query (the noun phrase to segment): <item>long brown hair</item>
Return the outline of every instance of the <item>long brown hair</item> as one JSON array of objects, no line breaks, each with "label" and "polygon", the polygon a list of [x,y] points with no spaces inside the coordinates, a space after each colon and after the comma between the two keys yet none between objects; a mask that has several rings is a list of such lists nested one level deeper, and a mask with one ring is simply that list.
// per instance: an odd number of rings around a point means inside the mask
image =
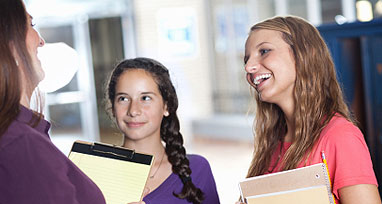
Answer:
[{"label": "long brown hair", "polygon": [[[259,23],[251,27],[251,32],[260,29],[274,30],[282,33],[283,40],[288,44],[293,52],[295,62],[296,76],[294,95],[295,130],[290,148],[286,152],[282,161],[282,170],[294,169],[302,162],[306,159],[319,137],[322,130],[336,113],[351,121],[350,113],[347,106],[344,101],[342,91],[337,79],[333,61],[326,45],[316,28],[301,18],[292,16],[285,17],[275,17]],[[272,154],[276,151],[280,151],[276,147],[283,142],[287,130],[286,119],[284,113],[277,105],[261,101],[258,94],[255,91],[254,95],[257,103],[256,116],[254,123],[255,142],[253,158],[248,172],[247,177],[257,176],[266,173],[270,166]]]},{"label": "long brown hair", "polygon": [[113,119],[112,111],[114,108],[115,90],[118,80],[122,73],[128,70],[141,69],[147,72],[152,76],[156,83],[163,99],[163,100],[167,107],[169,115],[162,119],[160,131],[161,138],[165,143],[165,151],[172,166],[172,172],[177,175],[178,175],[183,184],[182,192],[173,192],[173,195],[177,197],[188,201],[195,204],[201,204],[204,198],[204,195],[200,188],[196,187],[192,181],[192,172],[189,166],[189,161],[186,155],[186,150],[183,145],[183,137],[180,131],[180,123],[177,115],[178,103],[178,99],[175,88],[171,81],[168,69],[163,65],[155,60],[148,58],[135,58],[133,59],[128,59],[121,62],[115,67],[107,84],[106,97],[106,110],[111,118]]},{"label": "long brown hair", "polygon": [[[0,140],[2,135],[17,116],[19,112],[21,95],[24,87],[32,87],[33,84],[37,84],[36,75],[32,66],[31,59],[26,47],[27,23],[27,14],[23,2],[20,0],[2,0],[0,3]],[[25,90],[27,95],[32,95],[33,89],[29,88],[29,90]],[[25,82],[21,82],[21,76],[23,75],[29,77],[24,77]],[[34,120],[34,125],[38,120]],[[35,119],[42,117],[40,115]],[[18,60],[16,61],[16,55]]]}]

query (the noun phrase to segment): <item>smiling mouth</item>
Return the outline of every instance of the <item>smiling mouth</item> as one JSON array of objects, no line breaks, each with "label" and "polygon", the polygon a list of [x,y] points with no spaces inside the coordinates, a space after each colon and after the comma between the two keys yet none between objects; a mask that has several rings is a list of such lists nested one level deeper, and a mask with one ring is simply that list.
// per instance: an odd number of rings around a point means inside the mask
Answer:
[{"label": "smiling mouth", "polygon": [[131,128],[136,127],[140,127],[144,125],[146,123],[142,122],[127,122],[128,127],[133,127]]},{"label": "smiling mouth", "polygon": [[271,76],[271,74],[263,74],[256,76],[256,77],[253,81],[253,82],[256,86],[258,85],[262,82],[270,78]]},{"label": "smiling mouth", "polygon": [[264,74],[258,75],[254,78],[255,77],[251,74],[247,74],[247,80],[249,84],[255,88],[259,87],[257,86],[259,85],[263,82],[269,79],[272,75],[273,74],[267,73],[269,74]]}]

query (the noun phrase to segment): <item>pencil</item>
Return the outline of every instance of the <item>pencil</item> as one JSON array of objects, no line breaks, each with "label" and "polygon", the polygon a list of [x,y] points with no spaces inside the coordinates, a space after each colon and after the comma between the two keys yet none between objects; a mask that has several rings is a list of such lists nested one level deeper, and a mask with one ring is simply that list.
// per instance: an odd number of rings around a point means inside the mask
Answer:
[{"label": "pencil", "polygon": [[[322,160],[326,167],[328,177],[331,190],[332,190],[332,186],[331,182],[330,175],[329,171],[328,166],[324,152],[323,150],[322,153]],[[334,204],[336,204],[335,199],[333,194],[332,193],[333,197],[333,200]]]}]

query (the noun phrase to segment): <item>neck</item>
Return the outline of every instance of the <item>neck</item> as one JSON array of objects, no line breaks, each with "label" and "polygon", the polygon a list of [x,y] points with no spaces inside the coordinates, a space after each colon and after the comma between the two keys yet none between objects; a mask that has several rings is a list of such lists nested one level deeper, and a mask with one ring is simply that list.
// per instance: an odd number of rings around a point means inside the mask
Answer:
[{"label": "neck", "polygon": [[157,158],[159,158],[163,155],[164,149],[164,147],[159,137],[155,140],[141,140],[137,141],[128,139],[125,135],[125,138],[123,146],[130,149],[134,149],[135,151],[153,155]]},{"label": "neck", "polygon": [[292,121],[291,121],[287,119],[286,121],[287,125],[287,132],[284,139],[284,142],[292,142],[293,137],[295,130],[294,120]]},{"label": "neck", "polygon": [[286,120],[287,126],[287,132],[284,139],[285,142],[290,142],[292,141],[295,130],[295,116],[294,112],[295,108],[294,107],[294,103],[287,103],[283,105],[285,106],[280,106],[284,114]]},{"label": "neck", "polygon": [[20,104],[28,108],[30,108],[30,97],[29,97],[24,93],[21,95]]}]

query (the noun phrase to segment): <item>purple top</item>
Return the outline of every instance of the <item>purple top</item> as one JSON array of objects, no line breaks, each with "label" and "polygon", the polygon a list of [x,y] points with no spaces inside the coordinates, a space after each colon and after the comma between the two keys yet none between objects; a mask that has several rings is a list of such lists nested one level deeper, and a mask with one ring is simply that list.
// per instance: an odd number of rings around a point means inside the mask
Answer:
[{"label": "purple top", "polygon": [[54,204],[105,204],[104,198],[98,187],[69,160],[51,141],[48,134],[50,124],[42,118],[37,127],[33,128],[28,124],[33,115],[32,111],[20,105],[20,112],[15,121],[13,121],[7,130],[0,138],[0,203],[3,204]]},{"label": "purple top", "polygon": [[[192,171],[191,175],[192,181],[196,187],[200,188],[204,194],[204,199],[203,203],[208,204],[218,204],[220,203],[216,188],[216,186],[212,172],[210,166],[208,162],[204,157],[197,155],[187,155],[190,163],[190,167]],[[186,204],[190,203],[185,199],[180,199],[174,196],[172,192],[180,193],[182,189],[183,185],[178,175],[172,173],[160,186],[150,193],[144,197],[143,201],[147,204],[160,204],[167,203]]]}]

